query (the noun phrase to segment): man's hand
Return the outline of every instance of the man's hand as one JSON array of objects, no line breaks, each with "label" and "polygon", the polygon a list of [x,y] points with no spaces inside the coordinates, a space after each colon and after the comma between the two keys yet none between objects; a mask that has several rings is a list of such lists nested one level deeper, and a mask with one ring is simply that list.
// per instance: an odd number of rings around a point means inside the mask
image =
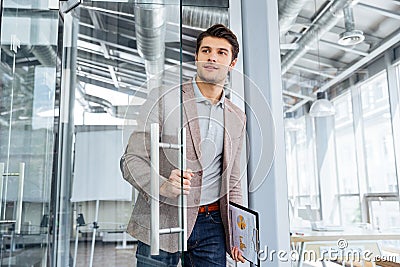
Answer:
[{"label": "man's hand", "polygon": [[236,262],[239,261],[243,263],[245,262],[245,260],[243,256],[242,255],[241,251],[236,247],[232,247],[231,250],[232,260],[233,258]]},{"label": "man's hand", "polygon": [[[173,170],[172,170],[168,180],[163,183],[160,188],[160,195],[170,198],[175,198],[181,194],[181,170],[177,169]],[[187,169],[187,170],[183,172],[183,194],[187,195],[189,194],[191,182],[190,181],[194,175],[194,174],[191,169]]]}]

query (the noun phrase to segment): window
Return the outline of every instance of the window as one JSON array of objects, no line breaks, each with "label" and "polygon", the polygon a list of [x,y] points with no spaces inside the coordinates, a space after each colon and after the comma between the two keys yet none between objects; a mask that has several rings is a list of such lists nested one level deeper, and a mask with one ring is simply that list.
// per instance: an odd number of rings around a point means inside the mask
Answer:
[{"label": "window", "polygon": [[310,219],[305,210],[305,205],[310,205],[315,210],[319,209],[317,182],[315,172],[315,146],[313,132],[314,132],[313,119],[307,116],[304,116],[297,119],[286,119],[286,148],[287,170],[289,189],[289,197],[291,212],[292,226],[296,226],[298,216],[308,220]]},{"label": "window", "polygon": [[358,185],[357,158],[356,160],[353,120],[353,114],[351,100],[351,96],[350,91],[334,100],[334,105],[336,110],[335,123],[336,149],[339,189],[341,194],[358,193]]},{"label": "window", "polygon": [[363,118],[364,122],[364,132],[367,173],[367,192],[397,192],[397,187],[394,152],[393,145],[393,137],[391,125],[391,119],[389,102],[387,78],[386,72],[383,72],[366,82],[359,87],[361,93]]}]

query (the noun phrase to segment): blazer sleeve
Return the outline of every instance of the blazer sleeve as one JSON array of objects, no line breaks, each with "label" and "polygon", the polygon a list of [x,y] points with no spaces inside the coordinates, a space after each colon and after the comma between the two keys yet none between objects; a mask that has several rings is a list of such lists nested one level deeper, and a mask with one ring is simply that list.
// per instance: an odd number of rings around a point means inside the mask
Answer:
[{"label": "blazer sleeve", "polygon": [[244,114],[243,125],[243,126],[240,137],[238,141],[239,143],[238,148],[236,154],[234,158],[232,169],[229,181],[229,200],[233,202],[241,205],[243,201],[242,202],[242,197],[241,180],[240,165],[241,153],[245,137],[246,129],[246,117]]}]

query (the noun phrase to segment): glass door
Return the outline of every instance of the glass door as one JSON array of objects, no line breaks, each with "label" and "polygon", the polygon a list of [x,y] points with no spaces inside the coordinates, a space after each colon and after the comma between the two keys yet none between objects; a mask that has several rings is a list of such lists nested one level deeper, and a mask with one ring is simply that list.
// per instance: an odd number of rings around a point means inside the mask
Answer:
[{"label": "glass door", "polygon": [[186,208],[185,199],[180,189],[171,196],[162,186],[173,172],[180,172],[185,169],[185,150],[186,134],[182,132],[182,91],[181,87],[182,73],[186,70],[191,77],[194,66],[182,67],[180,1],[83,1],[74,11],[73,16],[79,26],[76,43],[75,64],[71,69],[76,72],[76,84],[73,115],[73,159],[71,181],[71,195],[65,197],[71,207],[70,224],[63,228],[72,228],[69,252],[73,266],[130,266],[138,260],[149,266],[150,262],[146,257],[136,257],[136,251],[162,256],[166,251],[176,253],[178,262],[186,242]]},{"label": "glass door", "polygon": [[57,67],[61,62],[57,55],[58,25],[58,11],[49,9],[49,1],[19,1],[3,0],[1,11],[1,25],[0,106],[0,257],[0,266],[46,266],[47,257],[45,256],[48,249],[50,187],[53,174],[53,161],[55,144],[56,92],[56,75]]},{"label": "glass door", "polygon": [[[190,131],[199,131],[192,126],[195,120],[194,97],[185,96],[185,86],[191,83],[196,71],[195,63],[196,39],[199,34],[215,23],[228,24],[228,5],[197,7],[194,3],[181,6],[181,1],[172,0],[158,1],[83,1],[64,16],[64,41],[64,60],[61,90],[59,163],[55,213],[55,244],[52,254],[58,266],[134,266],[138,262],[150,267],[153,262],[148,255],[163,257],[169,252],[173,254],[172,264],[180,262],[186,248],[187,234],[194,225],[194,218],[188,223],[187,217],[196,218],[200,201],[200,179],[202,172],[198,157],[200,151],[194,151],[201,141],[193,138]],[[184,170],[191,168],[198,182],[192,186],[189,200],[185,199],[181,183]],[[179,177],[172,182],[167,180],[172,176]],[[185,155],[190,145],[192,153]]]}]

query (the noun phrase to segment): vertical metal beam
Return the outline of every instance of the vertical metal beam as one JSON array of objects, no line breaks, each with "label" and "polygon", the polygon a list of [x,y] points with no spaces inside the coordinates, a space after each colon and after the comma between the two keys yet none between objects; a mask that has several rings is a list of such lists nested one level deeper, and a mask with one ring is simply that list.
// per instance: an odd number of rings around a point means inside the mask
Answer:
[{"label": "vertical metal beam", "polygon": [[[249,159],[247,173],[251,181],[249,187],[249,207],[258,211],[260,216],[260,246],[264,251],[267,244],[269,249],[290,251],[289,222],[285,151],[283,113],[282,82],[280,68],[280,57],[278,15],[278,1],[242,1],[242,21],[244,73],[250,79],[245,79],[245,90],[247,121],[247,132],[249,140]],[[261,261],[261,266],[290,266],[290,263],[276,260],[272,261]],[[264,162],[273,161],[271,168],[258,165],[259,162]],[[269,104],[272,114],[267,114],[267,104]],[[264,144],[261,150],[259,144]],[[261,179],[254,185],[256,179]],[[267,103],[263,102],[265,98]]]},{"label": "vertical metal beam", "polygon": [[393,51],[389,51],[385,53],[386,70],[387,72],[388,86],[389,96],[391,116],[391,121],[394,146],[395,159],[397,183],[397,192],[400,196],[399,190],[400,182],[400,139],[399,140],[400,132],[400,94],[398,74],[397,75],[396,70],[400,66],[394,66],[392,63],[394,57],[393,55]]},{"label": "vertical metal beam", "polygon": [[[243,54],[241,51],[238,55],[238,61],[233,70],[230,74],[232,89],[231,96],[230,100],[244,111],[245,107],[243,67]],[[242,41],[242,20],[241,13],[242,15],[241,5],[240,1],[233,0],[229,0],[229,7],[228,11],[229,27],[235,34],[237,36],[240,48],[244,47],[243,46]],[[241,185],[243,197],[243,205],[248,206],[248,187],[246,169],[246,150],[246,141],[244,140],[241,158]]]},{"label": "vertical metal beam", "polygon": [[160,244],[159,240],[160,238],[160,228],[159,223],[160,219],[159,216],[159,147],[160,149],[159,140],[159,124],[154,122],[151,126],[151,155],[150,153],[151,161],[150,178],[151,200],[151,204],[150,241],[151,255],[159,255],[159,250]]},{"label": "vertical metal beam", "polygon": [[56,184],[56,197],[55,218],[53,228],[55,231],[54,237],[53,266],[69,266],[70,250],[70,239],[72,226],[71,213],[71,202],[70,204],[72,181],[72,167],[74,120],[74,108],[76,81],[76,66],[77,44],[78,31],[79,27],[77,10],[64,15],[63,48],[61,91],[60,108],[59,140],[58,147],[59,154]]},{"label": "vertical metal beam", "polygon": [[15,233],[17,234],[21,234],[22,211],[23,198],[24,190],[25,168],[25,163],[20,163],[19,166],[19,172],[18,176],[19,180],[18,185],[18,191],[17,202],[16,207],[17,205],[16,214],[16,218]]},{"label": "vertical metal beam", "polygon": [[[183,194],[179,196],[179,210],[180,214],[178,214],[179,220],[179,226],[181,230],[180,235],[180,251],[187,251],[187,241],[188,237],[187,226],[187,196]],[[177,145],[179,145],[179,167],[185,172],[187,168],[186,163],[186,128],[182,128],[178,134],[178,143],[180,142],[182,143]],[[181,185],[182,191],[183,189],[183,182]],[[183,178],[180,179],[183,180]]]},{"label": "vertical metal beam", "polygon": [[364,128],[362,115],[361,96],[360,92],[360,88],[356,86],[352,86],[350,89],[351,93],[352,108],[353,114],[353,123],[355,140],[355,149],[357,164],[358,182],[360,199],[362,210],[361,209],[362,222],[367,222],[368,218],[368,211],[364,207],[363,202],[363,198],[367,191],[367,185],[368,175],[365,156],[365,145]]},{"label": "vertical metal beam", "polygon": [[2,161],[2,163],[0,163],[0,217],[1,219],[1,215],[3,200],[3,193],[2,195],[3,189],[4,177],[5,177],[4,173],[5,169],[5,165]]}]

